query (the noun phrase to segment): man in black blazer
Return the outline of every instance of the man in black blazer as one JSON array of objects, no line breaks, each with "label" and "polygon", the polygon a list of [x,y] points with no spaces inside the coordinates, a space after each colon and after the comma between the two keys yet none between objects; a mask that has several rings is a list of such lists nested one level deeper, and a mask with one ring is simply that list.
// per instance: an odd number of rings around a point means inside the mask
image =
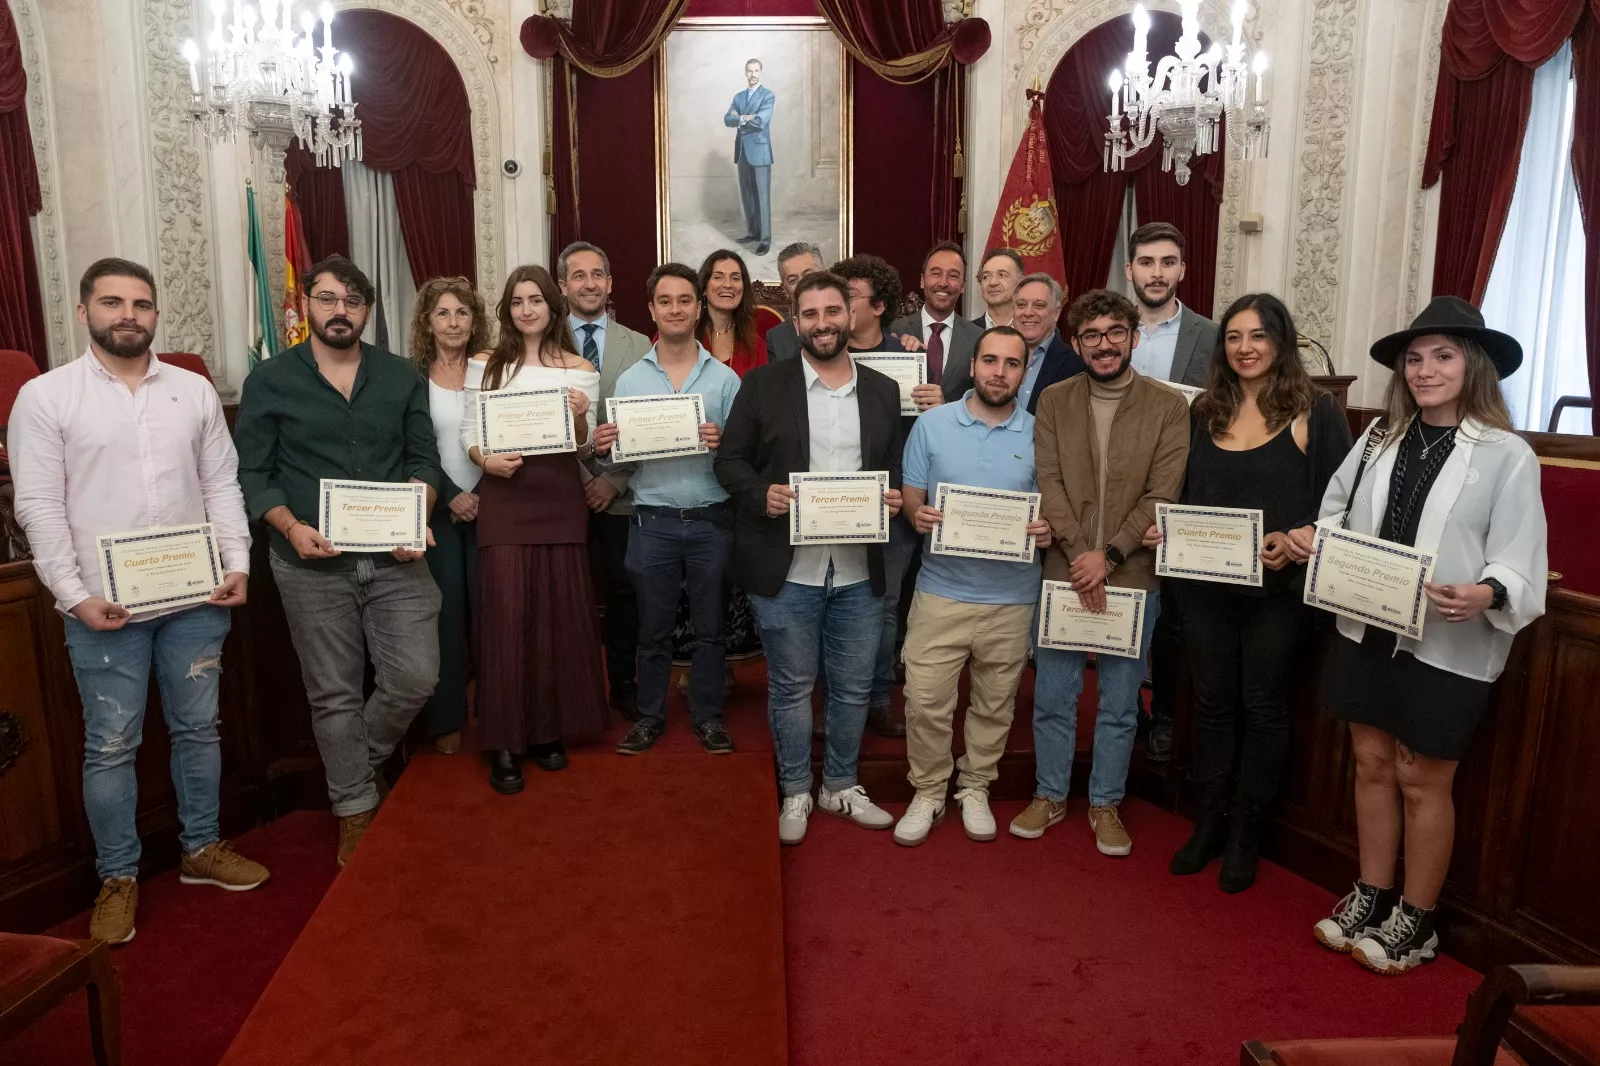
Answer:
[{"label": "man in black blazer", "polygon": [[765,337],[768,362],[776,362],[797,356],[800,350],[798,337],[794,323],[794,290],[801,277],[807,273],[823,270],[823,264],[819,248],[814,243],[794,242],[780,250],[777,261],[781,284],[789,298],[790,314],[785,320],[767,331]]},{"label": "man in black blazer", "polygon": [[1036,412],[1039,397],[1047,387],[1076,375],[1085,369],[1082,359],[1071,345],[1060,336],[1057,326],[1063,295],[1062,286],[1047,273],[1035,273],[1023,277],[1017,284],[1012,325],[1021,332],[1028,346],[1029,358],[1022,388],[1016,400],[1032,415]]},{"label": "man in black blazer", "polygon": [[797,845],[803,839],[811,809],[811,694],[821,664],[827,671],[826,756],[817,805],[867,828],[889,828],[893,817],[872,803],[857,781],[857,765],[880,630],[885,579],[882,543],[790,544],[791,473],[813,471],[845,473],[887,471],[889,488],[883,494],[891,518],[900,510],[901,446],[899,387],[889,378],[851,360],[846,349],[849,326],[849,286],[834,274],[812,273],[797,282],[795,320],[802,356],[759,367],[745,376],[728,418],[714,465],[718,479],[736,503],[734,566],[736,580],[746,591],[761,634],[768,666],[769,712],[782,800],[779,822],[780,842]]}]

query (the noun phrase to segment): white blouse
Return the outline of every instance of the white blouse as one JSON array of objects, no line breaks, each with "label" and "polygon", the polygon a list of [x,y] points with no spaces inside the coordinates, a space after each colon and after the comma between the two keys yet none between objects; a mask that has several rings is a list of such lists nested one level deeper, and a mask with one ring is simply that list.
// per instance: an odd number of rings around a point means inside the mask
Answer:
[{"label": "white blouse", "polygon": [[[501,390],[526,390],[564,386],[582,391],[590,399],[586,420],[588,428],[588,442],[579,447],[577,458],[581,460],[592,454],[592,441],[596,426],[599,403],[600,377],[598,371],[545,366],[535,363],[524,363],[514,369],[510,378],[501,385]],[[487,361],[473,358],[467,361],[463,399],[463,408],[459,431],[462,448],[467,451],[481,443],[476,423],[477,395],[481,393]],[[586,483],[591,476],[580,461]]]},{"label": "white blouse", "polygon": [[482,470],[472,463],[462,443],[461,430],[466,408],[464,391],[445,388],[429,380],[429,403],[441,464],[449,480],[462,490],[469,492],[473,490],[482,474]]},{"label": "white blouse", "polygon": [[[1463,622],[1448,622],[1431,603],[1421,641],[1398,636],[1396,649],[1410,652],[1420,661],[1482,682],[1496,680],[1503,669],[1515,634],[1544,614],[1548,572],[1546,519],[1542,503],[1538,457],[1521,437],[1468,420],[1461,425],[1454,445],[1424,503],[1414,548],[1435,555],[1434,583],[1476,583],[1492,577],[1507,587],[1506,605]],[[1355,492],[1348,525],[1352,531],[1375,536],[1381,528],[1404,425],[1369,463]],[[1367,439],[1363,433],[1330,482],[1320,508],[1320,525],[1337,526],[1350,496],[1351,484]],[[1358,642],[1364,638],[1365,624],[1340,615],[1336,623],[1341,634]]]}]

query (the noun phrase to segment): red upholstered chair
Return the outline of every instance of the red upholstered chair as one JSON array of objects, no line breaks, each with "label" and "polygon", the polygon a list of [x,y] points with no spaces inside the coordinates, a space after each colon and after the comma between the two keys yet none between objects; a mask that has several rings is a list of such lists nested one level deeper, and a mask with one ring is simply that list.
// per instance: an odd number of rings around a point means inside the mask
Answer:
[{"label": "red upholstered chair", "polygon": [[0,428],[8,424],[11,411],[18,393],[25,383],[38,375],[38,369],[31,355],[21,351],[0,349]]},{"label": "red upholstered chair", "polygon": [[53,937],[0,933],[0,1053],[12,1038],[80,989],[87,990],[92,1051],[97,1066],[118,1066],[122,1062],[120,1022],[121,1013],[120,988],[104,942],[66,940]]},{"label": "red upholstered chair", "polygon": [[214,383],[210,370],[201,356],[191,353],[158,353],[158,357],[161,361],[181,368],[203,376],[209,382]]},{"label": "red upholstered chair", "polygon": [[[1546,1066],[1597,1062],[1593,1057],[1567,1059],[1552,1055],[1560,1040],[1553,1038],[1536,1044],[1527,1039],[1530,1023],[1525,1012],[1532,1011],[1538,1019],[1559,1016],[1555,1024],[1566,1039],[1593,1040],[1596,1027],[1594,1013],[1600,1005],[1600,967],[1522,965],[1497,967],[1469,997],[1465,1018],[1454,1037],[1318,1039],[1267,1042],[1245,1041],[1240,1055],[1240,1066],[1492,1066]],[[1516,1048],[1502,1046],[1503,1037]]]}]

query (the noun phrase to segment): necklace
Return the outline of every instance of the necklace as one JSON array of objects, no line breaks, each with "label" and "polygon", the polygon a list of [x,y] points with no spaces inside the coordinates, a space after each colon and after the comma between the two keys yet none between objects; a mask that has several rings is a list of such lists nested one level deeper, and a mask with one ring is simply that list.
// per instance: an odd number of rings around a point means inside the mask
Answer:
[{"label": "necklace", "polygon": [[1428,428],[1434,428],[1419,422],[1419,430],[1421,438],[1420,458],[1426,461],[1431,451],[1445,440],[1453,437],[1456,431],[1456,426],[1441,427],[1442,431],[1439,436],[1431,441],[1428,440]]},{"label": "necklace", "polygon": [[725,329],[720,329],[713,326],[714,334],[718,336],[725,336],[731,333],[734,328],[733,324],[730,321],[730,325]]}]

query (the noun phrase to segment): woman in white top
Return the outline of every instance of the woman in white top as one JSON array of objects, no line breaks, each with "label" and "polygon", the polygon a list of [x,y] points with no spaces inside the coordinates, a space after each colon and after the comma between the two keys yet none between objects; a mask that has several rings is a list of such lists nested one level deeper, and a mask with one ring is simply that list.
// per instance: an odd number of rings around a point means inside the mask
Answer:
[{"label": "woman in white top", "polygon": [[[567,766],[562,737],[603,731],[607,723],[604,672],[587,554],[588,516],[580,462],[591,453],[600,378],[594,367],[575,353],[564,300],[550,274],[541,266],[521,266],[509,274],[497,309],[500,331],[498,345],[468,361],[463,441],[470,459],[486,474],[479,483],[476,707],[478,742],[491,753],[491,786],[504,795],[522,790],[521,756],[526,752],[546,771]],[[576,451],[524,455],[483,453],[473,415],[480,391],[545,389],[564,386],[573,419]]]},{"label": "woman in white top", "polygon": [[[1386,399],[1386,414],[1347,456],[1326,490],[1318,522],[1397,542],[1434,556],[1434,581],[1424,587],[1431,607],[1420,639],[1410,639],[1342,616],[1324,672],[1323,709],[1349,724],[1355,758],[1360,879],[1332,916],[1316,924],[1315,938],[1377,972],[1402,973],[1435,956],[1434,910],[1449,866],[1454,834],[1453,776],[1488,705],[1490,686],[1504,667],[1514,636],[1544,612],[1547,577],[1546,530],[1537,457],[1513,430],[1498,383],[1521,365],[1521,347],[1512,337],[1485,328],[1478,308],[1453,297],[1438,297],[1404,330],[1372,345],[1371,358],[1395,371]],[[1291,552],[1304,559],[1313,545],[1306,529],[1291,532]],[[1403,829],[1405,868],[1403,895],[1394,878]]]},{"label": "woman in white top", "polygon": [[424,555],[442,597],[439,620],[440,668],[438,685],[423,712],[426,727],[440,753],[452,754],[459,750],[460,732],[467,718],[468,624],[476,591],[476,525],[478,498],[473,490],[482,474],[468,458],[460,437],[466,369],[469,354],[487,348],[490,334],[482,298],[467,278],[457,277],[430,280],[418,291],[410,334],[410,359],[428,383],[430,411],[446,483],[436,503],[430,522],[436,544]]}]

